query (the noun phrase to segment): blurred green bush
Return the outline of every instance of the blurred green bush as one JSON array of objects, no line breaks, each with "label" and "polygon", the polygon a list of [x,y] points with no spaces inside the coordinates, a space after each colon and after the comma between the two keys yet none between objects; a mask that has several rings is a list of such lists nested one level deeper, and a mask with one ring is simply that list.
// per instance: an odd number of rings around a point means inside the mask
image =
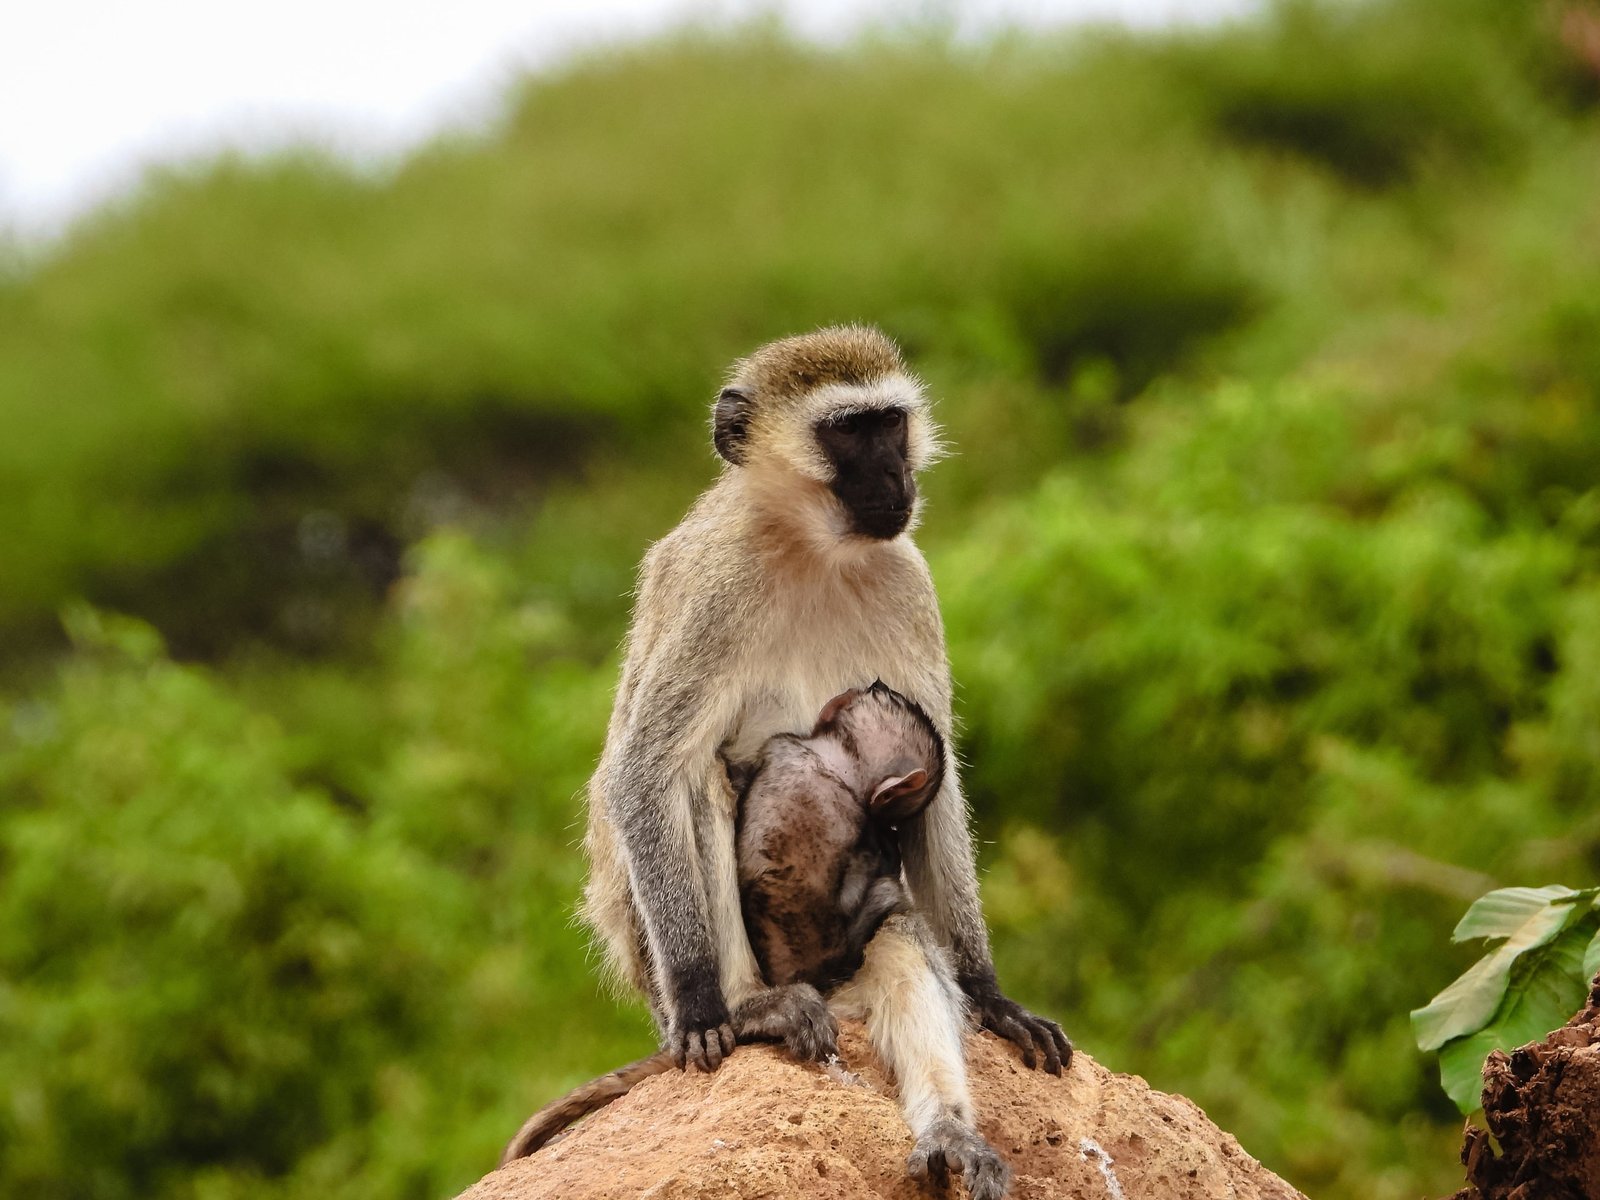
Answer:
[{"label": "blurred green bush", "polygon": [[568,660],[563,622],[543,605],[517,602],[504,565],[443,534],[428,545],[384,635],[384,668],[360,679],[285,666],[233,688],[206,669],[173,664],[148,626],[78,607],[69,614],[75,647],[55,685],[9,708],[10,741],[0,756],[0,973],[1,1181],[8,1192],[94,1196],[293,1194],[332,1186],[355,1195],[432,1194],[496,1157],[499,1144],[538,1096],[525,1075],[576,1082],[590,1062],[616,1059],[645,1041],[645,1024],[601,1002],[569,911],[582,877],[572,829],[575,795],[597,750],[611,689],[605,674]]},{"label": "blurred green bush", "polygon": [[943,592],[1000,973],[1018,997],[1056,1013],[1092,1054],[1191,1096],[1268,1163],[1315,1196],[1392,1200],[1454,1187],[1454,1110],[1410,1042],[1406,1015],[1467,964],[1444,937],[1464,903],[1497,883],[1595,882],[1600,864],[1600,218],[1600,130],[1544,8],[1395,0],[1335,6],[1291,4],[1220,30],[959,42],[906,30],[823,52],[764,27],[666,40],[526,81],[491,134],[441,140],[380,178],[305,154],[166,172],[0,276],[0,509],[5,515],[0,672],[0,1191],[78,1197],[438,1196],[471,1182],[534,1103],[649,1046],[643,1014],[606,1001],[570,916],[581,882],[579,794],[602,737],[634,562],[712,474],[703,417],[721,365],[766,337],[838,319],[874,319],[899,337],[928,381],[958,454],[931,474],[924,540]]}]

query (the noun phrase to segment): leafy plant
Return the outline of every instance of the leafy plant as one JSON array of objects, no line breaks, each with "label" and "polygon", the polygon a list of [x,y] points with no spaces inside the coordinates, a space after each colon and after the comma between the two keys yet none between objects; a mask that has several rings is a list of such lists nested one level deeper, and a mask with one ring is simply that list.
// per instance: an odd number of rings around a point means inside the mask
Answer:
[{"label": "leafy plant", "polygon": [[1411,1017],[1416,1042],[1423,1051],[1440,1050],[1441,1085],[1465,1114],[1478,1109],[1483,1062],[1490,1050],[1515,1047],[1540,1037],[1563,1022],[1581,1003],[1587,982],[1600,968],[1600,887],[1575,890],[1558,884],[1539,888],[1504,888],[1486,894],[1470,907],[1451,935],[1456,943],[1481,937],[1497,945]]}]

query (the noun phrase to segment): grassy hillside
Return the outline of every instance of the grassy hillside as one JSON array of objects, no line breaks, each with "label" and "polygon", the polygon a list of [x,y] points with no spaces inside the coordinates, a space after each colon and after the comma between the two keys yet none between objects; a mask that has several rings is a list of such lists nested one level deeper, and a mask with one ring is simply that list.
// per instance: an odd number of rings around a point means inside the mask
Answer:
[{"label": "grassy hillside", "polygon": [[1404,1019],[1466,962],[1446,938],[1464,903],[1493,884],[1594,883],[1600,869],[1600,183],[1597,89],[1544,7],[1394,0],[1329,7],[1302,3],[1214,32],[951,42],[911,30],[824,52],[765,27],[666,40],[524,81],[490,134],[442,139],[380,177],[307,153],[168,171],[0,275],[0,494],[6,528],[0,648],[0,1188],[67,1197],[441,1196],[475,1179],[532,1104],[649,1046],[643,1014],[602,996],[570,914],[581,880],[578,794],[601,739],[635,560],[714,473],[704,417],[723,365],[764,338],[849,318],[893,332],[928,382],[957,453],[931,474],[924,542],[943,594],[1001,979],[1109,1064],[1188,1094],[1309,1195],[1384,1200],[1450,1191],[1459,1125]]}]

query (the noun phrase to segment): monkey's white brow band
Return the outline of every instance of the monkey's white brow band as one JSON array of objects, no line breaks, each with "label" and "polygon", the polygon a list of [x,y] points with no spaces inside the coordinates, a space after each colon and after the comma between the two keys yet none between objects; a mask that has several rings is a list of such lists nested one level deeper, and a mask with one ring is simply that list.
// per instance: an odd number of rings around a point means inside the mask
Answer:
[{"label": "monkey's white brow band", "polygon": [[818,414],[834,417],[898,406],[912,411],[926,408],[926,400],[920,387],[905,375],[895,374],[865,385],[831,384],[816,389],[811,396],[811,402]]}]

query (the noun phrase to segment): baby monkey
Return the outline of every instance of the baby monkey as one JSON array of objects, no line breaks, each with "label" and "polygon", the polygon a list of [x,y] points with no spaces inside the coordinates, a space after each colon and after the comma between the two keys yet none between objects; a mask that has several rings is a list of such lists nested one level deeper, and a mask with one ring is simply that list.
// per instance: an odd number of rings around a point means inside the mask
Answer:
[{"label": "baby monkey", "polygon": [[[830,699],[809,735],[779,734],[767,740],[755,762],[728,765],[729,779],[740,799],[736,847],[742,911],[755,955],[769,986],[808,986],[825,996],[847,981],[861,968],[866,947],[886,919],[911,907],[902,879],[897,824],[920,813],[938,792],[944,773],[944,743],[922,708],[880,682]],[[500,1165],[534,1152],[574,1122],[623,1095],[641,1080],[676,1068],[675,1056],[663,1050],[584,1085],[532,1115],[504,1150]],[[836,1030],[829,1015],[829,1028],[811,1028],[810,1037],[789,1043],[802,1057],[823,1058],[835,1052]],[[768,1040],[767,1014],[756,1009],[733,1014],[738,1041]]]},{"label": "baby monkey", "polygon": [[877,681],[870,688],[848,691],[827,703],[809,737],[781,734],[768,740],[755,764],[728,767],[731,781],[743,795],[737,830],[737,867],[743,916],[761,972],[770,986],[807,983],[826,995],[853,976],[862,964],[866,947],[887,917],[911,907],[902,880],[897,824],[920,813],[937,793],[943,778],[944,743],[919,706]]}]

